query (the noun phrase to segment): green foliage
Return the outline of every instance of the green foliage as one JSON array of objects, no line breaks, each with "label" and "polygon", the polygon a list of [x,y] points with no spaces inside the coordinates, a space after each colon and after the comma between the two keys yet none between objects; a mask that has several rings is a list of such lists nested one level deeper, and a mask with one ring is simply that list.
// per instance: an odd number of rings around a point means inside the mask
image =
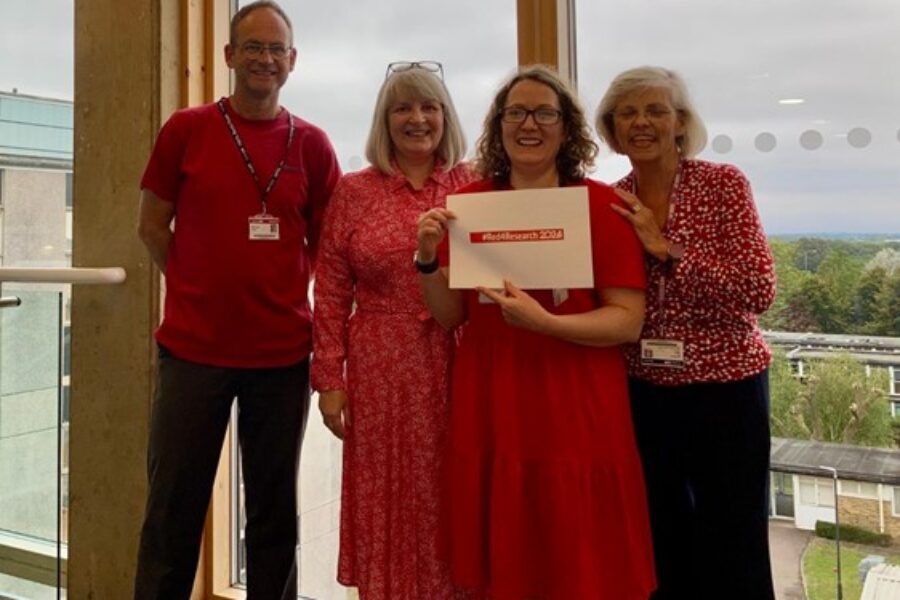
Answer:
[{"label": "green foliage", "polygon": [[890,447],[895,443],[891,416],[885,399],[888,384],[886,371],[881,369],[873,370],[871,375],[866,375],[864,366],[845,353],[834,358],[808,363],[808,374],[802,383],[791,375],[788,361],[783,354],[777,354],[770,369],[771,387],[771,425],[773,434],[778,436],[867,446]]},{"label": "green foliage", "polygon": [[860,330],[865,330],[874,319],[877,308],[877,296],[887,275],[886,270],[882,267],[876,266],[865,271],[860,278],[856,288],[852,320],[854,327]]},{"label": "green foliage", "polygon": [[790,331],[900,336],[900,244],[893,242],[853,241],[804,238],[794,242],[776,239],[770,240],[778,282],[775,302],[769,312],[760,318],[760,325],[766,329]]},{"label": "green foliage", "polygon": [[791,323],[788,310],[790,299],[794,297],[803,282],[812,276],[796,267],[795,258],[797,251],[796,244],[776,239],[770,240],[770,245],[775,261],[775,267],[777,279],[777,289],[774,303],[767,312],[760,316],[760,326],[765,329],[774,330],[797,330],[789,327]]},{"label": "green foliage", "polygon": [[809,433],[802,421],[799,409],[799,400],[802,389],[802,385],[798,377],[793,374],[790,367],[790,363],[783,350],[775,350],[769,371],[770,383],[770,425],[773,436],[800,439],[808,439]]},{"label": "green foliage", "polygon": [[[841,541],[886,547],[891,546],[891,536],[887,534],[880,534],[858,526],[841,524],[840,528],[841,536]],[[818,537],[834,540],[836,536],[836,524],[823,521],[816,521],[815,528],[815,532]]]},{"label": "green foliage", "polygon": [[866,326],[867,330],[875,335],[890,336],[900,336],[900,271],[896,271],[892,276],[885,278],[874,298],[874,308],[872,317]]}]

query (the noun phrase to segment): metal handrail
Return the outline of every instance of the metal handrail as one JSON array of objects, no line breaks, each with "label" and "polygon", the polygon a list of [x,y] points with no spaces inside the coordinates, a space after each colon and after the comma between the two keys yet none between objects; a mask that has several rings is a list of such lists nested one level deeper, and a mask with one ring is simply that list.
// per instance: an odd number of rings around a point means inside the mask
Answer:
[{"label": "metal handrail", "polygon": [[4,296],[0,298],[0,308],[16,307],[21,305],[21,298],[14,296]]},{"label": "metal handrail", "polygon": [[0,267],[0,282],[60,283],[67,284],[118,284],[124,282],[126,278],[126,271],[120,267],[98,268],[34,268]]}]

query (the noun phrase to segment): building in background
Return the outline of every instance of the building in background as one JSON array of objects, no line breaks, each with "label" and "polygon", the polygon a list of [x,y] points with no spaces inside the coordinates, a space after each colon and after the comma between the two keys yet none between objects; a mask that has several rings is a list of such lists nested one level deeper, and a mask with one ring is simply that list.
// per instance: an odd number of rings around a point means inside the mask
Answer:
[{"label": "building in background", "polygon": [[[4,297],[19,297],[22,305],[0,309],[0,456],[4,457],[0,464],[0,547],[27,546],[30,558],[18,568],[27,568],[34,583],[15,580],[16,568],[10,567],[0,574],[0,591],[37,598],[57,582],[56,565],[57,544],[66,542],[68,507],[68,434],[69,360],[68,345],[70,289],[67,285],[2,283],[0,291]],[[73,106],[71,102],[0,91],[0,267],[69,267],[72,261]]]},{"label": "building in background", "polygon": [[890,384],[886,398],[888,408],[894,417],[900,417],[900,338],[857,335],[843,335],[816,333],[804,333],[764,331],[765,339],[771,346],[784,350],[786,357],[791,363],[792,372],[801,379],[807,375],[808,367],[811,361],[827,360],[840,354],[847,354],[865,366],[867,374],[871,374],[874,369],[887,369]]}]

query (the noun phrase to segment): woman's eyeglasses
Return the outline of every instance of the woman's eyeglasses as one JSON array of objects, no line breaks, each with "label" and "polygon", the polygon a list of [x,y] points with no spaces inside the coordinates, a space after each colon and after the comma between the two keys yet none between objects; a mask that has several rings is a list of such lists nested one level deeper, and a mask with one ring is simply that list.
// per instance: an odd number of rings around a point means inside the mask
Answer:
[{"label": "woman's eyeglasses", "polygon": [[444,77],[442,63],[435,61],[400,61],[388,64],[385,76],[386,79],[395,73],[399,73],[415,69],[421,69],[439,76],[442,81]]},{"label": "woman's eyeglasses", "polygon": [[563,114],[560,110],[550,107],[541,107],[534,109],[528,109],[517,106],[502,108],[499,112],[502,122],[513,124],[517,124],[524,123],[530,114],[533,118],[535,123],[539,125],[553,125],[559,122]]}]

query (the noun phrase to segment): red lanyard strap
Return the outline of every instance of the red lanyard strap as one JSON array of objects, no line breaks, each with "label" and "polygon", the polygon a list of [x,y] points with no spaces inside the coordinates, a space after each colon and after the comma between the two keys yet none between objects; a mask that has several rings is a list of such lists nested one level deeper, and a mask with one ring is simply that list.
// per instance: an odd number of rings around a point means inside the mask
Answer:
[{"label": "red lanyard strap", "polygon": [[286,160],[291,148],[294,135],[294,125],[293,118],[288,114],[289,127],[287,143],[284,153],[274,172],[268,182],[265,189],[261,189],[261,185],[255,168],[243,142],[225,106],[224,99],[220,99],[217,104],[235,143],[244,160],[246,166],[255,183],[257,188],[260,192],[260,197],[263,214],[267,212],[266,202],[269,194],[274,187],[286,163]]}]

